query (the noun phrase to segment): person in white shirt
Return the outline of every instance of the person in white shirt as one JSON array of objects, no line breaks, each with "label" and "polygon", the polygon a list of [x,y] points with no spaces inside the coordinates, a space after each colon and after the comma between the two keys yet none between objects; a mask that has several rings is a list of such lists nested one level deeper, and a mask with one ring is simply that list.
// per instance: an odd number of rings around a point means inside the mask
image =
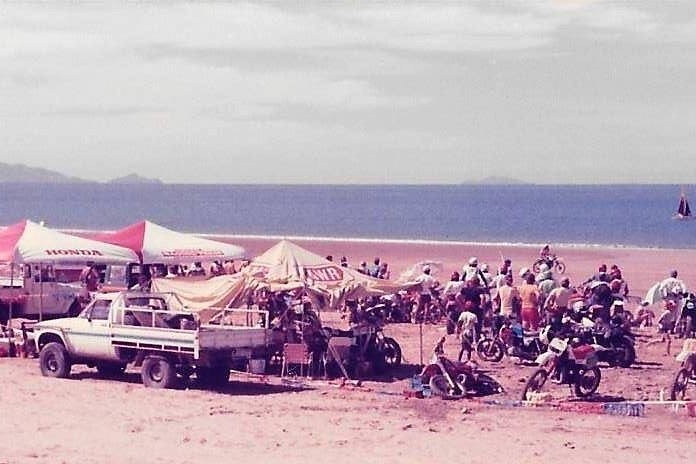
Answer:
[{"label": "person in white shirt", "polygon": [[473,311],[473,305],[468,301],[464,306],[464,310],[459,317],[457,326],[459,335],[461,340],[461,348],[459,353],[458,360],[461,361],[465,350],[467,353],[467,360],[471,360],[471,355],[474,350],[474,344],[477,339],[477,333],[476,328],[478,323],[478,319],[476,315]]},{"label": "person in white shirt", "polygon": [[662,298],[666,300],[670,299],[675,301],[680,299],[682,295],[687,292],[686,286],[682,280],[678,279],[678,273],[676,270],[672,270],[668,278],[664,279],[660,284],[660,291]]},{"label": "person in white shirt", "polygon": [[427,311],[429,304],[431,301],[431,290],[436,287],[436,282],[433,276],[432,277],[430,267],[426,265],[423,268],[423,272],[415,279],[420,285],[420,294],[418,302],[417,313],[416,311],[417,316],[413,322],[418,322],[419,317],[427,321]]}]

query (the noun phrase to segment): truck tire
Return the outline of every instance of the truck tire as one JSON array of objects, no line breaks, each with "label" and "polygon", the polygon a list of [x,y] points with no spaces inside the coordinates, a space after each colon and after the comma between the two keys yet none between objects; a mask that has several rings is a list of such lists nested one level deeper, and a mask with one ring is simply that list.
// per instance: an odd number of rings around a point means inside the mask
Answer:
[{"label": "truck tire", "polygon": [[97,363],[96,366],[97,371],[101,377],[110,378],[116,378],[121,376],[125,372],[126,366],[125,364],[111,363]]},{"label": "truck tire", "polygon": [[43,376],[58,378],[66,378],[70,375],[71,365],[69,354],[63,345],[57,342],[50,342],[43,347],[40,353],[39,358],[40,369]]},{"label": "truck tire", "polygon": [[152,355],[147,355],[143,362],[141,370],[141,375],[143,383],[146,387],[153,388],[171,388],[174,386],[176,379],[176,373],[174,367],[168,359],[162,356]]},{"label": "truck tire", "polygon": [[230,369],[229,366],[220,366],[210,367],[196,366],[196,375],[199,385],[207,387],[221,387],[225,385],[229,382]]}]

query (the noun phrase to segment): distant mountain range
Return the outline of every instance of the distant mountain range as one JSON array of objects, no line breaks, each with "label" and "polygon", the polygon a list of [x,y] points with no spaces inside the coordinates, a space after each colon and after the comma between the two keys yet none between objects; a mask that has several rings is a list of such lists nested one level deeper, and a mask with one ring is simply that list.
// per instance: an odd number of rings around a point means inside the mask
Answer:
[{"label": "distant mountain range", "polygon": [[[31,167],[21,164],[9,164],[0,162],[0,183],[93,183],[96,181],[87,180],[76,177],[68,176],[58,172],[42,168]],[[161,180],[148,178],[133,173],[128,175],[110,180],[106,183],[115,184],[142,184],[146,183],[155,184],[159,184],[163,183]]]}]

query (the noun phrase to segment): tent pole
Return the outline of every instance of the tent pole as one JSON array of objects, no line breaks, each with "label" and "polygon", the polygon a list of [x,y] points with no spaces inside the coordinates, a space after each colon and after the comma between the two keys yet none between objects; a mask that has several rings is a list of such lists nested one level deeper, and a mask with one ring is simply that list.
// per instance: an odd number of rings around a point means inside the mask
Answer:
[{"label": "tent pole", "polygon": [[14,270],[14,262],[12,262],[11,265],[11,276],[10,281],[11,297],[9,300],[8,321],[8,325],[9,325],[12,319],[13,315],[13,310],[14,288],[14,284],[13,280]]},{"label": "tent pole", "polygon": [[419,324],[419,342],[420,362],[420,366],[424,365],[423,358],[423,325],[422,320]]},{"label": "tent pole", "polygon": [[39,281],[40,285],[39,304],[40,302],[39,309],[39,321],[43,321],[43,289],[42,268],[42,263],[39,263]]}]

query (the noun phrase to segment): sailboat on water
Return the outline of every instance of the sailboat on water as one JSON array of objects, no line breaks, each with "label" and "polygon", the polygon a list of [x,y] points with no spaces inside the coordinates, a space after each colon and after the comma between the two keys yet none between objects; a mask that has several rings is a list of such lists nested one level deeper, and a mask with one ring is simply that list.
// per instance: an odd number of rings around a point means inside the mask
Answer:
[{"label": "sailboat on water", "polygon": [[673,219],[684,220],[694,219],[692,215],[688,200],[684,192],[682,190],[680,197],[679,205],[676,213],[673,217]]}]

